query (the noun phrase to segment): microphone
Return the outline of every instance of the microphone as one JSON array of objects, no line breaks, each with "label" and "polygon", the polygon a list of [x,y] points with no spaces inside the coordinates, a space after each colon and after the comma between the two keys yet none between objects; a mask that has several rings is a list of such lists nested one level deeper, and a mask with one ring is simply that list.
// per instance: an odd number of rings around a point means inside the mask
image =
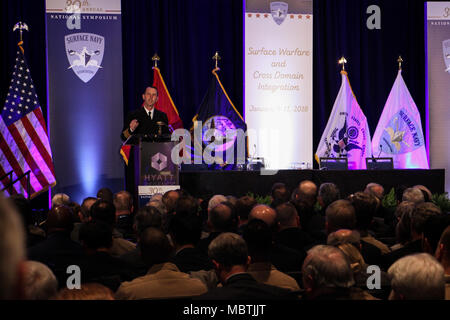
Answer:
[{"label": "microphone", "polygon": [[377,158],[379,159],[382,151],[382,144],[380,144],[379,148],[380,146],[380,151]]},{"label": "microphone", "polygon": [[254,151],[252,157],[251,155],[252,160],[256,154],[257,149],[256,144],[252,145],[254,146]]}]

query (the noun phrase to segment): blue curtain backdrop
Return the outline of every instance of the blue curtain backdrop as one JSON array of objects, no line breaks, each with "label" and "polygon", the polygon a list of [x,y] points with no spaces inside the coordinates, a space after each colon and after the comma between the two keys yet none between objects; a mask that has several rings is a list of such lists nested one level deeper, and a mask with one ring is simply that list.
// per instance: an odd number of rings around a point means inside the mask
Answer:
[{"label": "blue curtain backdrop", "polygon": [[[141,94],[145,86],[152,83],[151,58],[156,51],[161,58],[159,66],[185,126],[188,127],[207,88],[213,67],[212,57],[217,50],[222,57],[220,77],[232,100],[241,113],[243,106],[243,0],[122,0],[124,113],[139,107],[142,101]],[[397,72],[397,57],[401,54],[404,60],[403,76],[420,111],[424,129],[425,113],[425,90],[424,1],[410,0],[314,0],[314,152],[327,121],[340,85],[338,58],[344,54],[349,62],[346,68],[357,99],[368,119],[371,132],[373,134]],[[12,33],[12,27],[19,20],[26,22],[30,27],[30,32],[24,36],[26,54],[43,110],[46,115],[46,106],[45,1],[8,0],[0,2],[0,39],[2,46],[0,53],[0,100],[2,104],[5,100],[13,66],[18,35]],[[374,4],[381,8],[381,30],[367,30],[367,7]]]}]

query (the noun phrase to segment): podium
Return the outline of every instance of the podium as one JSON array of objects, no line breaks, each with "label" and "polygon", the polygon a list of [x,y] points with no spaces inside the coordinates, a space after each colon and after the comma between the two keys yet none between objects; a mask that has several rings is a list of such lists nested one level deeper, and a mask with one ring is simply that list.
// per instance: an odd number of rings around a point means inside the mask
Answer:
[{"label": "podium", "polygon": [[168,142],[151,142],[140,139],[138,144],[132,146],[130,157],[126,171],[126,189],[134,195],[135,208],[143,206],[148,202],[152,195],[159,193],[164,193],[171,190],[176,190],[180,188],[179,183],[179,167],[172,162],[171,155],[172,150],[177,143],[172,141]]}]

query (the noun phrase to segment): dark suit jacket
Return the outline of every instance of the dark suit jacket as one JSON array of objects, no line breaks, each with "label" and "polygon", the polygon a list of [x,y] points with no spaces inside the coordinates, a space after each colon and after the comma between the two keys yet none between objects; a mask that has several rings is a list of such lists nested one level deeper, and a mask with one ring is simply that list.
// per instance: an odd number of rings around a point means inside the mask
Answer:
[{"label": "dark suit jacket", "polygon": [[48,266],[53,272],[57,278],[60,287],[65,287],[68,276],[67,272],[67,267],[71,265],[76,265],[81,266],[84,262],[85,256],[81,245],[75,242],[70,239],[70,234],[65,232],[51,233],[46,240],[28,249],[28,259],[31,260],[38,261]]},{"label": "dark suit jacket", "polygon": [[300,228],[292,227],[293,228],[288,228],[278,232],[275,235],[275,242],[290,248],[298,251],[302,253],[305,251],[305,247],[313,242],[309,235]]},{"label": "dark suit jacket", "polygon": [[[153,119],[149,118],[146,111],[144,107],[139,108],[139,109],[132,112],[128,115],[125,121],[121,136],[121,138],[124,142],[131,134],[145,135],[153,136],[158,134],[158,127],[157,122],[164,122],[167,126],[168,122],[168,117],[164,112],[154,109]],[[135,131],[132,133],[129,128],[130,122],[134,119],[138,119],[139,124]],[[132,137],[127,144],[135,144],[139,141]],[[166,134],[170,133],[167,127],[163,127],[162,134]]]},{"label": "dark suit jacket", "polygon": [[257,282],[249,273],[242,273],[231,276],[223,286],[224,287],[218,287],[211,290],[205,294],[198,297],[198,300],[254,300],[258,299],[263,300],[283,300],[296,299],[296,295],[290,290],[264,284]]},{"label": "dark suit jacket", "polygon": [[208,256],[202,252],[197,248],[185,248],[176,253],[176,255],[172,259],[172,261],[178,268],[181,272],[187,273],[193,271],[206,270],[210,270],[214,268],[214,266]]}]

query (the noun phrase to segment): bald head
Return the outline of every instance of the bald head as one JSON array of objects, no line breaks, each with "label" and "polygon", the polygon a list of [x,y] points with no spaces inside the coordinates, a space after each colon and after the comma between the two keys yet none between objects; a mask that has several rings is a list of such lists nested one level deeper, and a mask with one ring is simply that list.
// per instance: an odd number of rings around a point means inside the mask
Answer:
[{"label": "bald head", "polygon": [[249,221],[253,219],[259,219],[263,221],[270,227],[274,227],[276,220],[277,215],[275,210],[272,208],[266,205],[256,205],[251,211],[249,215]]},{"label": "bald head", "polygon": [[348,229],[341,229],[336,231],[329,234],[327,240],[327,245],[336,246],[347,243],[353,244],[354,245],[358,248],[360,244],[360,235],[357,231],[353,231]]},{"label": "bald head", "polygon": [[305,180],[301,182],[300,183],[298,189],[298,200],[305,202],[309,205],[312,206],[315,204],[317,195],[317,187],[315,183],[309,180]]},{"label": "bald head", "polygon": [[364,191],[366,193],[372,194],[373,195],[379,199],[382,199],[384,195],[384,189],[380,184],[376,183],[369,183],[366,187]]}]

